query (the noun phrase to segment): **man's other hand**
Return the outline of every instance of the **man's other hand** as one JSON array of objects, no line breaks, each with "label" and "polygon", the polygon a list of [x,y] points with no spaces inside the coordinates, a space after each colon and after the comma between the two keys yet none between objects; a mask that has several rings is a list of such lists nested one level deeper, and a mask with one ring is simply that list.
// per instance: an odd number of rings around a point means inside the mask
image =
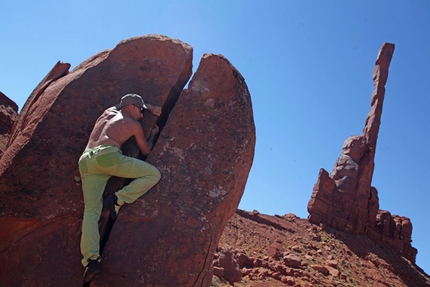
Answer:
[{"label": "man's other hand", "polygon": [[155,125],[152,130],[151,132],[151,136],[154,136],[159,133],[159,129],[158,125]]},{"label": "man's other hand", "polygon": [[161,111],[162,111],[161,107],[157,106],[152,106],[154,105],[147,104],[148,109],[150,113],[156,116],[160,116],[161,115]]}]

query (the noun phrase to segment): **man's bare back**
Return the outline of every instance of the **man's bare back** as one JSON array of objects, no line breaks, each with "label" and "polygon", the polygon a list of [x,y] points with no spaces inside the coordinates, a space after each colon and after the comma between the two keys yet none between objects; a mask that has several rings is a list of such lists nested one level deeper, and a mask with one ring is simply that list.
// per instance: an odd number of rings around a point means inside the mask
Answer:
[{"label": "man's bare back", "polygon": [[127,125],[132,123],[124,117],[121,112],[114,107],[113,107],[104,111],[104,112],[97,120],[94,127],[89,139],[86,149],[89,149],[100,145],[107,144],[112,144],[121,149],[122,144],[131,136],[127,131]]},{"label": "man's bare back", "polygon": [[[137,112],[131,108],[125,110],[119,110],[115,107],[112,107],[105,110],[103,114],[98,118],[89,139],[86,149],[93,148],[100,145],[109,144],[115,145],[116,147],[120,149],[123,143],[131,137],[135,136],[137,145],[144,155],[148,154],[152,145],[148,143],[144,135],[143,129],[138,120],[143,117],[139,110]],[[158,128],[155,128],[151,133],[151,138],[158,132]],[[151,108],[160,108],[158,107],[150,106]]]}]

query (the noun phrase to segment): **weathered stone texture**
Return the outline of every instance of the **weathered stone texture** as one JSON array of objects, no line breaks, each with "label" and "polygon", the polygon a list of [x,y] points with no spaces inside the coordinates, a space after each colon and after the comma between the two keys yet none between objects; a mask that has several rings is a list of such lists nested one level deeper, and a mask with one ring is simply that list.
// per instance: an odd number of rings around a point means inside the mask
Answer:
[{"label": "weathered stone texture", "polygon": [[[192,64],[192,47],[180,41],[157,35],[150,35],[125,40],[112,50],[103,51],[85,61],[69,72],[69,64],[57,63],[29,97],[11,134],[11,141],[0,164],[0,276],[7,286],[33,286],[34,282],[41,286],[80,286],[83,282],[79,246],[83,201],[77,164],[95,121],[105,108],[116,105],[122,95],[132,92],[140,94],[150,103],[164,107],[162,116],[157,118],[148,114],[142,124],[146,134],[156,122],[162,129],[154,149],[146,159],[160,169],[162,176],[160,183],[143,198],[131,205],[123,207],[103,253],[103,271],[95,281],[98,286],[141,285],[143,281],[148,286],[208,286],[212,277],[212,259],[224,226],[239,204],[253,159],[255,140],[255,132],[250,95],[243,77],[223,56],[205,55],[187,90],[181,91],[191,76]],[[126,147],[136,150],[131,140]]]},{"label": "weathered stone texture", "polygon": [[[103,51],[85,61],[69,72],[69,64],[57,63],[29,97],[11,133],[11,141],[0,162],[0,277],[10,286],[31,286],[35,282],[41,286],[77,286],[82,284],[83,269],[80,263],[79,243],[83,203],[77,161],[85,146],[94,123],[104,109],[117,104],[121,96],[130,92],[141,94],[149,102],[163,107],[163,117],[147,116],[143,124],[146,134],[156,122],[164,127],[155,149],[148,159],[162,170],[163,178],[158,188],[148,194],[148,198],[124,208],[124,218],[120,218],[115,226],[119,229],[125,228],[124,237],[114,231],[112,241],[118,240],[126,244],[119,250],[107,245],[109,253],[117,258],[104,257],[102,274],[107,281],[122,276],[111,265],[118,259],[129,270],[144,270],[148,286],[168,274],[183,281],[183,266],[193,266],[192,272],[197,284],[208,280],[213,252],[223,227],[238,205],[252,161],[255,138],[250,97],[242,76],[222,56],[208,56],[204,58],[199,72],[173,112],[168,115],[192,73],[192,48],[183,42],[158,35],[149,35],[121,41],[113,50]],[[143,242],[135,239],[143,240],[149,249],[133,247]]]},{"label": "weathered stone texture", "polygon": [[230,248],[225,247],[221,248],[215,256],[213,264],[214,266],[214,275],[221,277],[227,280],[230,284],[234,285],[235,282],[239,282],[242,278],[242,274],[238,263],[235,255]]},{"label": "weathered stone texture", "polygon": [[409,218],[402,216],[397,215],[393,215],[388,211],[382,210],[378,210],[376,217],[375,227],[373,229],[369,229],[368,234],[384,243],[385,244],[395,248],[398,251],[406,258],[410,260],[414,264],[417,252],[417,250],[411,246],[412,239],[412,224]]},{"label": "weathered stone texture", "polygon": [[17,104],[0,91],[0,159],[3,152],[6,148],[9,139],[13,124],[14,124],[18,117],[18,108]]},{"label": "weathered stone texture", "polygon": [[[121,95],[133,91],[142,95],[151,103],[163,106],[172,91],[179,81],[184,86],[188,78],[182,74],[191,75],[192,48],[182,43],[155,37],[142,37],[122,41],[113,51],[104,51],[92,57],[78,66],[70,73],[52,82],[40,93],[37,87],[24,107],[19,120],[18,127],[11,135],[12,142],[5,152],[0,165],[0,189],[5,197],[0,207],[0,216],[10,216],[16,214],[18,218],[35,217],[45,220],[69,211],[81,209],[81,200],[80,187],[76,179],[79,175],[76,165],[79,157],[82,152],[95,121],[105,108],[117,104]],[[49,185],[43,180],[35,181],[29,174],[40,174],[49,179]],[[155,118],[146,121],[148,128],[155,123]],[[21,200],[19,205],[6,203],[15,202],[24,196],[28,200]],[[52,198],[56,199],[58,204],[52,204]]]},{"label": "weathered stone texture", "polygon": [[[365,233],[387,243],[397,250],[405,254],[408,259],[415,263],[416,249],[410,245],[411,235],[408,231],[402,232],[402,224],[396,223],[401,220],[379,210],[379,200],[376,188],[371,186],[374,169],[374,161],[385,93],[385,86],[388,76],[388,71],[394,50],[394,44],[384,43],[379,52],[373,74],[374,89],[371,101],[371,108],[366,120],[363,135],[349,137],[345,140],[341,154],[337,160],[332,172],[328,174],[325,170],[321,169],[310,200],[308,204],[309,221],[313,223],[323,223],[338,229],[358,233]],[[408,218],[404,220],[410,224],[405,224],[405,230],[413,230]]]},{"label": "weathered stone texture", "polygon": [[255,139],[255,130],[250,95],[244,80],[240,74],[223,56],[208,54],[203,57],[187,89],[182,92],[163,129],[155,147],[146,160],[160,169],[162,176],[161,182],[140,200],[131,205],[123,207],[103,253],[105,260],[105,270],[97,282],[97,286],[127,285],[136,286],[143,281],[149,286],[209,286],[212,278],[212,260],[223,229],[228,220],[235,212],[242,196],[253,158]]},{"label": "weathered stone texture", "polygon": [[17,118],[18,111],[18,107],[16,103],[0,91],[0,132],[3,132],[5,128],[6,129],[7,129],[9,133],[13,125]]}]

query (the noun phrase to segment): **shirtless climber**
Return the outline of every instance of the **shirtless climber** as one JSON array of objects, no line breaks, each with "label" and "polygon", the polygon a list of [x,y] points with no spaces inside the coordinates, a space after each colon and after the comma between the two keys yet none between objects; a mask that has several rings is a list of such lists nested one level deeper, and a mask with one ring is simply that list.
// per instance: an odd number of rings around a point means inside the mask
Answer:
[{"label": "shirtless climber", "polygon": [[[161,108],[144,103],[141,97],[135,94],[128,94],[122,97],[119,105],[106,109],[102,115],[98,118],[92,131],[87,145],[79,160],[79,169],[81,177],[85,207],[82,226],[82,234],[80,248],[83,256],[82,263],[86,269],[84,275],[85,282],[91,281],[95,275],[101,272],[100,263],[99,245],[100,237],[98,225],[103,205],[110,210],[110,216],[115,220],[121,206],[125,203],[132,203],[155,185],[160,179],[160,173],[157,168],[144,161],[123,155],[120,149],[123,143],[134,135],[137,144],[142,154],[148,155],[154,144],[154,138],[158,131],[158,126],[153,128],[147,142],[142,126],[138,121],[143,118],[143,112],[146,108],[152,114],[157,116],[161,115]],[[115,194],[102,199],[104,190],[108,180],[112,176],[134,179],[130,184],[117,191]]]}]

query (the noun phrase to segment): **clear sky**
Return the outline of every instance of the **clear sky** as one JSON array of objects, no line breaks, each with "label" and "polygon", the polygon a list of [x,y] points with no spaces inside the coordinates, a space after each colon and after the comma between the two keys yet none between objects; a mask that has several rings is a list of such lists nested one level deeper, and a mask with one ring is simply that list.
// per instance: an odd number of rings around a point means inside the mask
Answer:
[{"label": "clear sky", "polygon": [[428,84],[430,80],[430,1],[360,0],[290,0],[268,1],[246,0],[189,1],[99,0],[49,1],[1,1],[0,50],[0,90],[22,107],[29,95],[57,61],[68,62],[73,68],[86,59],[102,50],[114,48],[122,39],[148,34],[160,34],[182,40],[194,48],[194,72],[204,53],[224,54],[244,77],[252,97],[257,136],[254,163],[239,208],[271,215],[293,213],[302,218],[308,217],[307,207],[320,167],[331,172],[345,139],[351,135],[362,134],[373,90],[372,73],[378,52],[384,42],[394,43],[396,47],[390,69],[375,160],[376,165],[372,185],[378,189],[380,208],[411,219],[413,226],[412,245],[418,249],[417,264],[430,274],[430,250],[428,225],[430,157],[430,101]]}]

